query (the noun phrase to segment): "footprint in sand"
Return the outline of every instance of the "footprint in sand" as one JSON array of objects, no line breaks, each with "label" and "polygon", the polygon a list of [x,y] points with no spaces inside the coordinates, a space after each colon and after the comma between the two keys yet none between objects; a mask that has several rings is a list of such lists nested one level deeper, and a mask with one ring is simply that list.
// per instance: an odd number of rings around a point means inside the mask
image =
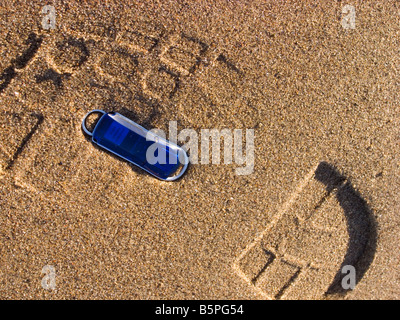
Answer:
[{"label": "footprint in sand", "polygon": [[[0,113],[0,178],[4,175],[7,169],[10,169],[14,162],[21,152],[25,145],[40,125],[43,119],[42,115],[27,113],[13,113],[4,111]],[[12,128],[12,135],[8,129],[8,128]]]},{"label": "footprint in sand", "polygon": [[356,272],[356,283],[360,280],[372,261],[375,245],[375,224],[366,203],[354,189],[349,181],[326,162],[322,162],[310,172],[283,209],[255,241],[248,246],[235,262],[234,269],[259,292],[267,298],[274,299],[321,299],[330,294],[346,294],[345,290],[341,286],[343,265],[354,265]]}]

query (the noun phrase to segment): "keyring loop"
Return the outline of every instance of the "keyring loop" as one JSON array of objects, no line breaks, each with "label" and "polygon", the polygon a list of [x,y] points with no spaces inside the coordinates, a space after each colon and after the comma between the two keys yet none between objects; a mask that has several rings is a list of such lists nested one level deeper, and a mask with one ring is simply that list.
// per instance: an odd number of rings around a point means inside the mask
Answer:
[{"label": "keyring loop", "polygon": [[83,119],[82,124],[82,128],[85,133],[90,136],[94,135],[86,128],[86,120],[88,116],[94,113],[100,113],[104,115],[106,112],[102,110],[95,109],[87,113]]},{"label": "keyring loop", "polygon": [[189,164],[189,158],[184,150],[181,148],[182,152],[183,150],[184,162],[183,166],[180,171],[178,175],[166,178],[165,181],[173,181],[178,179],[183,175],[187,168]]}]

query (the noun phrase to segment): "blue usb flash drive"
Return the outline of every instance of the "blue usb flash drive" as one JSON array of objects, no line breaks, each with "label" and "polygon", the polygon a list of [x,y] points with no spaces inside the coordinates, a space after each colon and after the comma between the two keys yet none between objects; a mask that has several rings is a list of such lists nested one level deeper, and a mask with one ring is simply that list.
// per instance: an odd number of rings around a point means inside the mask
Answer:
[{"label": "blue usb flash drive", "polygon": [[[185,151],[180,147],[155,134],[120,114],[115,112],[107,113],[102,110],[91,110],[84,118],[82,122],[82,127],[85,133],[92,136],[92,142],[137,166],[148,172],[159,179],[167,181],[172,181],[177,179],[183,175],[189,163],[189,159]],[[92,133],[86,127],[86,118],[93,113],[101,113],[102,115],[97,122]]]}]

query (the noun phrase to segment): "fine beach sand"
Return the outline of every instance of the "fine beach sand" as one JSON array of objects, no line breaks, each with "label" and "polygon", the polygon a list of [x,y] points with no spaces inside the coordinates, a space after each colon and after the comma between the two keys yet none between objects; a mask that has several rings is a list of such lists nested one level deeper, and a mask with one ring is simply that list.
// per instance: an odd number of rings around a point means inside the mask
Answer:
[{"label": "fine beach sand", "polygon": [[[159,0],[102,4],[55,1],[48,3],[56,9],[56,29],[45,30],[42,26],[42,1],[28,1],[24,5],[2,0],[0,14],[0,299],[400,299],[400,268],[399,163],[400,131],[399,89],[400,5],[397,1],[351,1],[356,13],[354,30],[342,27],[342,1],[336,1],[199,1],[178,2]],[[189,127],[200,133],[202,129],[254,129],[254,171],[247,175],[236,175],[237,164],[192,164],[182,179],[175,182],[160,181],[94,146],[81,130],[81,119],[93,108],[119,112],[147,128],[160,128],[167,132],[169,121],[177,121],[178,131]],[[344,265],[355,266],[357,284],[353,290],[344,290],[341,286]],[[54,266],[56,285],[54,291],[42,288],[44,266]]]}]

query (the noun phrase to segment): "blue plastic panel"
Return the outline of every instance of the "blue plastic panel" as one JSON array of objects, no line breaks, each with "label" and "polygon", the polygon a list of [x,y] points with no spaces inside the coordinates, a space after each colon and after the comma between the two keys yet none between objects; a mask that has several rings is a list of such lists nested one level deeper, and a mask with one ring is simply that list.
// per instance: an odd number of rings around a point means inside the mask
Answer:
[{"label": "blue plastic panel", "polygon": [[[187,158],[185,151],[181,148],[160,137],[152,136],[157,138],[155,143],[154,139],[147,141],[146,136],[149,131],[125,117],[117,113],[109,113],[102,116],[98,121],[93,132],[92,141],[101,147],[134,164],[161,179],[166,180],[174,175],[182,166],[179,160],[179,156],[183,159]],[[147,150],[152,145],[155,152],[148,153],[155,156],[146,157]],[[162,160],[154,163],[154,157],[160,158]],[[162,154],[157,153],[162,152]]]}]

